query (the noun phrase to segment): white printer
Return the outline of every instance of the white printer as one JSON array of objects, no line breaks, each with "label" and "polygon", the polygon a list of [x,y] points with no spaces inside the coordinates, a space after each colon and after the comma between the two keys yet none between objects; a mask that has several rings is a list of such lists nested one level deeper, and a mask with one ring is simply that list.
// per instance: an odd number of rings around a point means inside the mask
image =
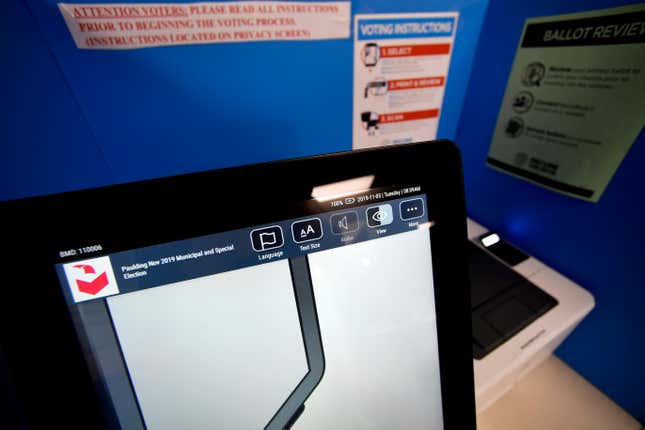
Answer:
[{"label": "white printer", "polygon": [[473,351],[477,413],[480,413],[513,387],[515,383],[546,359],[592,309],[595,303],[591,294],[573,282],[534,258],[518,249],[473,220],[468,219],[468,227],[473,327]]}]

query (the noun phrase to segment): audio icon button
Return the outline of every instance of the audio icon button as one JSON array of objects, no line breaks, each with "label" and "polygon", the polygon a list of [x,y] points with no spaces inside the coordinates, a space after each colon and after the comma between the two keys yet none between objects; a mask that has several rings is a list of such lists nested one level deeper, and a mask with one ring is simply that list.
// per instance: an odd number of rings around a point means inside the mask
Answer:
[{"label": "audio icon button", "polygon": [[350,211],[337,214],[331,216],[331,225],[332,233],[338,235],[349,233],[357,231],[359,227],[358,222],[358,213],[354,211]]}]

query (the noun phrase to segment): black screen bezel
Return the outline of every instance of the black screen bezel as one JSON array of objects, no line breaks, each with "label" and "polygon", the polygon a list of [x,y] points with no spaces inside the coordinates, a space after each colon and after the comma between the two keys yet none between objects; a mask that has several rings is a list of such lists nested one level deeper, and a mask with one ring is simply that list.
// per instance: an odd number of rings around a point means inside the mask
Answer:
[{"label": "black screen bezel", "polygon": [[298,203],[310,199],[313,186],[374,174],[374,187],[420,185],[427,197],[429,218],[435,223],[430,230],[436,306],[444,429],[475,429],[475,412],[471,341],[470,299],[465,246],[467,238],[462,166],[458,149],[453,143],[444,140],[340,153],[190,174],[1,203],[6,241],[2,253],[6,268],[26,281],[6,284],[2,320],[2,344],[19,404],[30,426],[37,427],[58,423],[70,428],[115,428],[114,415],[105,414],[94,386],[96,375],[86,363],[55,273],[54,264],[67,261],[57,255],[60,250],[101,243],[105,254],[287,219],[302,215]]}]

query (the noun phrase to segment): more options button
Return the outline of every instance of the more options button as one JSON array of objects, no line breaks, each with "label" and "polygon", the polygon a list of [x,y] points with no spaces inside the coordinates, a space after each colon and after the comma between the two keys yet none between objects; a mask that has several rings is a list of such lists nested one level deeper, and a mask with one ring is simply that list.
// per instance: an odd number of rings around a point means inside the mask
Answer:
[{"label": "more options button", "polygon": [[400,209],[400,216],[402,220],[409,220],[418,218],[424,216],[424,204],[423,199],[419,198],[407,200],[401,202],[399,207]]}]

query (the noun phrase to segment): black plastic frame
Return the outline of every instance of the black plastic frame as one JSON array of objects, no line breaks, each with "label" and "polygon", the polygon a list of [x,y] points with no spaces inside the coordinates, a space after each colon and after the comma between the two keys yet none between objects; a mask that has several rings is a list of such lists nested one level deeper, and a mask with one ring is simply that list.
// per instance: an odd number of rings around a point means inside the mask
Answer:
[{"label": "black plastic frame", "polygon": [[427,196],[433,261],[443,412],[445,429],[476,429],[472,358],[470,302],[466,247],[466,220],[461,160],[457,147],[449,141],[433,141],[340,153],[218,170],[0,203],[3,225],[2,259],[6,273],[5,279],[17,279],[4,284],[0,329],[2,345],[17,397],[15,409],[24,411],[26,425],[33,428],[48,428],[58,424],[70,428],[111,428],[116,424],[112,414],[104,415],[94,384],[96,376],[85,361],[53,265],[67,260],[58,257],[58,251],[101,243],[104,254],[266,223],[301,216],[315,186],[368,175],[375,175],[373,187],[421,185]]}]

